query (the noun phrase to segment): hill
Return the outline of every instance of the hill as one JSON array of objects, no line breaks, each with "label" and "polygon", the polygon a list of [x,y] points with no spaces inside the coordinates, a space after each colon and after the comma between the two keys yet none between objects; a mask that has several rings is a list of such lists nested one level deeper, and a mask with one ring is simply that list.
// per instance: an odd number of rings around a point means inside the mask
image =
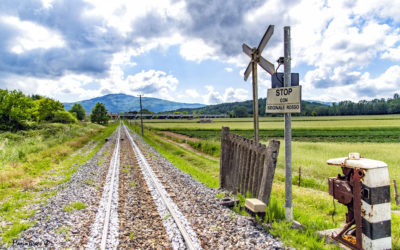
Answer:
[{"label": "hill", "polygon": [[[100,102],[104,104],[109,112],[115,113],[132,111],[136,111],[140,110],[139,97],[123,94],[111,94],[103,96],[72,103],[64,103],[65,110],[69,110],[74,103],[79,103],[85,108],[86,112],[90,112],[97,102]],[[142,97],[142,103],[143,109],[147,109],[153,112],[162,112],[180,109],[183,108],[198,108],[203,107],[206,105],[195,103],[194,104],[188,103],[182,103],[164,100],[156,98],[146,97]]]},{"label": "hill", "polygon": [[[238,116],[242,117],[245,116],[249,116],[253,114],[252,100],[247,100],[249,101],[237,102],[225,103],[207,106],[199,108],[182,108],[175,111],[180,112],[187,112],[190,114],[196,113],[199,114],[229,114],[232,116]],[[315,108],[320,107],[327,107],[329,106],[318,102],[310,101],[302,101],[302,105],[301,110],[302,110],[301,115],[310,115]],[[260,98],[259,101],[259,113],[261,116],[265,116],[266,98]],[[240,110],[240,116],[238,113]],[[276,116],[276,114],[273,115]]]}]

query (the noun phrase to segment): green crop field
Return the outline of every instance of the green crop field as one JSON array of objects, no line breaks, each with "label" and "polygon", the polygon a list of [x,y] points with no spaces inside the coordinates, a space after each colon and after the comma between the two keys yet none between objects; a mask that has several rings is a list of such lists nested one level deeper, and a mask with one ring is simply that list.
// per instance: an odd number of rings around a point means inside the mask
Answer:
[{"label": "green crop field", "polygon": [[[332,158],[345,157],[351,152],[359,152],[363,157],[383,161],[388,164],[391,183],[393,179],[400,181],[400,157],[398,153],[400,149],[400,115],[383,115],[379,116],[348,116],[326,117],[292,117],[292,151],[293,155],[292,160],[294,192],[293,197],[295,219],[301,222],[306,228],[302,231],[292,231],[288,225],[279,220],[280,216],[275,216],[276,222],[272,225],[271,233],[282,238],[288,245],[303,248],[331,248],[332,246],[324,244],[314,233],[318,230],[342,226],[346,209],[336,202],[336,209],[333,205],[332,199],[327,192],[327,178],[337,176],[341,171],[340,167],[326,165],[326,161]],[[180,143],[186,143],[195,149],[211,156],[219,156],[221,127],[228,126],[232,132],[249,138],[253,137],[253,124],[251,118],[241,118],[231,119],[213,119],[213,123],[197,123],[198,120],[144,120],[146,130],[145,139],[160,151],[167,145],[171,148],[171,139]],[[260,122],[260,142],[267,144],[269,139],[274,138],[282,141],[275,176],[272,196],[275,206],[276,214],[283,214],[282,206],[284,202],[284,168],[283,117],[261,117]],[[202,163],[195,161],[188,161],[182,170],[192,174],[195,178],[209,186],[214,187],[218,184],[218,164],[213,162],[205,170],[206,175],[201,175]],[[400,215],[392,213],[392,236],[394,249],[400,249]],[[168,135],[169,142],[164,141],[162,146],[159,139],[155,140],[154,135],[162,136],[162,131],[167,131],[186,136],[184,140],[180,135],[175,138]],[[196,152],[182,152],[178,145],[174,145],[174,150],[180,152],[179,159],[170,155],[164,155],[171,161],[181,161],[185,154],[196,155]],[[301,170],[301,187],[297,187],[299,167]],[[400,209],[395,204],[392,195],[392,210]],[[196,142],[192,142],[189,137],[196,138]],[[391,189],[393,196],[393,185]]]},{"label": "green crop field", "polygon": [[[400,129],[400,115],[382,115],[380,120],[378,116],[360,116],[346,117],[342,116],[334,117],[311,117],[307,119],[304,117],[292,117],[292,127],[295,129],[327,129],[332,130],[340,128],[343,130],[349,130],[361,128],[395,128]],[[185,129],[186,130],[220,130],[222,126],[228,126],[233,130],[253,130],[252,118],[233,118],[229,119],[225,118],[217,118],[211,123],[198,123],[198,120],[144,120],[147,127],[156,129],[171,130]],[[282,129],[283,125],[283,117],[262,117],[259,119],[260,129],[265,129],[269,130],[274,129]]]}]

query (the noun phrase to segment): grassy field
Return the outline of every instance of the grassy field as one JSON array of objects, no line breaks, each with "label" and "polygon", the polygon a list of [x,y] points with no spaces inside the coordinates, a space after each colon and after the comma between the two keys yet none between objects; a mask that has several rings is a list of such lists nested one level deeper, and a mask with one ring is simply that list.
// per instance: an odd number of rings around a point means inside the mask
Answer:
[{"label": "grassy field", "polygon": [[[91,158],[104,143],[104,138],[108,137],[115,129],[117,124],[113,124],[107,127],[97,125],[89,123],[72,125],[58,124],[40,124],[36,129],[14,133],[6,132],[0,134],[0,244],[10,244],[12,240],[18,236],[20,232],[30,227],[33,223],[28,219],[36,212],[31,209],[32,205],[45,202],[50,197],[55,195],[52,188],[69,180],[77,167]],[[92,146],[82,148],[90,142]]]},{"label": "grassy field", "polygon": [[[308,120],[303,117],[293,117],[292,126],[292,136],[294,141],[310,141],[315,142],[319,141],[332,142],[375,142],[380,143],[392,142],[396,143],[400,142],[400,115],[383,115],[380,120],[378,116],[331,117],[310,117]],[[197,123],[197,120],[145,120],[145,126],[152,129],[158,130],[171,131],[193,137],[210,140],[220,141],[220,131],[222,126],[227,126],[236,133],[249,138],[253,138],[253,126],[251,118],[236,118],[234,119],[214,119],[212,123]],[[262,117],[260,120],[260,140],[267,140],[273,138],[280,138],[284,137],[283,121],[281,117]]]},{"label": "grassy field", "polygon": [[[313,129],[329,129],[334,130],[338,128],[344,129],[365,128],[395,128],[399,129],[400,119],[400,115],[383,115],[379,120],[379,116],[350,116],[328,117],[292,117],[292,128]],[[233,118],[229,119],[225,118],[215,118],[212,123],[198,123],[197,120],[144,120],[147,127],[156,129],[171,130],[177,130],[181,129],[190,130],[220,130],[222,126],[229,126],[231,130],[252,130],[253,128],[252,118]],[[277,129],[282,129],[283,125],[283,117],[262,117],[259,119],[260,129],[272,130]]]},{"label": "grassy field", "polygon": [[[290,229],[290,225],[282,220],[284,199],[284,146],[282,141],[274,183],[271,203],[275,204],[274,208],[275,220],[270,232],[284,240],[286,244],[298,248],[314,249],[327,248],[336,248],[331,245],[327,245],[315,235],[315,231],[342,226],[343,225],[346,208],[336,202],[336,210],[333,205],[332,197],[328,195],[327,178],[341,173],[341,168],[327,165],[325,161],[332,158],[345,157],[350,152],[359,152],[364,157],[384,161],[389,165],[390,178],[400,181],[400,158],[397,153],[400,148],[400,115],[385,115],[379,116],[314,117],[293,117],[293,139],[292,148],[293,184],[297,184],[299,166],[302,172],[301,187],[293,186],[294,218],[304,225],[305,229],[300,231]],[[195,137],[200,139],[195,145],[187,141],[175,139],[181,143],[187,143],[199,150],[218,157],[221,126],[229,126],[232,132],[249,138],[253,136],[251,117],[241,119],[214,119],[213,123],[205,124],[198,123],[194,120],[145,120],[145,126],[154,132],[146,131],[145,139],[162,153],[164,147],[170,147],[171,143],[158,137],[161,133],[157,131],[170,131],[191,137]],[[168,160],[176,161],[180,160],[186,167],[181,169],[186,172],[192,174],[192,168],[196,170],[195,178],[213,188],[218,182],[218,164],[213,163],[206,171],[208,177],[197,177],[202,171],[203,166],[197,165],[197,161],[185,161],[184,157],[194,157],[194,153],[185,151],[174,144],[175,150],[181,151],[178,158],[167,154]],[[283,121],[281,117],[260,118],[260,141],[265,143],[272,138],[283,139]],[[400,216],[392,212],[392,236],[394,249],[400,249]],[[399,209],[392,198],[392,209]],[[209,147],[218,147],[210,153]],[[155,138],[163,143],[154,143]],[[167,152],[172,152],[168,148]]]}]

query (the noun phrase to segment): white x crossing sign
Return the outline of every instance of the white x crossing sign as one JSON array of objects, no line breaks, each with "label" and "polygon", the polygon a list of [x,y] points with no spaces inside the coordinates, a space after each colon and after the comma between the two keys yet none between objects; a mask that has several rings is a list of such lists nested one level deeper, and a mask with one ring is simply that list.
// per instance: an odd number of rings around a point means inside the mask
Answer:
[{"label": "white x crossing sign", "polygon": [[274,25],[269,25],[268,29],[267,30],[259,44],[258,48],[255,48],[251,49],[247,44],[243,44],[242,46],[243,52],[247,55],[252,59],[245,71],[244,75],[244,79],[246,82],[249,76],[252,71],[252,64],[254,63],[258,64],[271,75],[275,73],[275,68],[273,64],[261,56],[261,54],[271,37],[273,33],[274,29]]},{"label": "white x crossing sign", "polygon": [[243,52],[251,58],[250,62],[244,73],[244,79],[246,82],[251,72],[253,75],[253,79],[252,83],[253,87],[253,104],[254,126],[254,140],[258,143],[258,132],[259,128],[258,119],[258,97],[257,74],[257,65],[259,65],[271,75],[275,73],[275,68],[273,64],[261,56],[262,52],[266,46],[272,35],[274,30],[274,25],[269,25],[269,26],[258,46],[258,48],[251,48],[245,44],[242,45]]}]

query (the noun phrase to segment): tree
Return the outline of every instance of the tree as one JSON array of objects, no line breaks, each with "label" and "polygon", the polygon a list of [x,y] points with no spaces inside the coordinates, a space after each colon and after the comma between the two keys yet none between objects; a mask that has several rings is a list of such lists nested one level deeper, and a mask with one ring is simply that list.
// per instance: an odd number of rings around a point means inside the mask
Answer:
[{"label": "tree", "polygon": [[81,121],[85,119],[85,115],[86,111],[80,103],[75,103],[71,108],[69,111],[70,113],[74,113],[76,114],[76,118]]},{"label": "tree", "polygon": [[[143,108],[142,111],[143,114],[153,114],[155,113],[145,108]],[[140,111],[139,112],[140,114]]]},{"label": "tree", "polygon": [[90,118],[91,122],[106,125],[109,119],[108,112],[104,104],[99,102],[98,102],[92,110],[91,113]]},{"label": "tree", "polygon": [[0,130],[9,130],[14,131],[22,129],[27,126],[27,121],[31,118],[30,111],[32,107],[32,102],[30,98],[25,96],[21,91],[17,91],[15,90],[11,91],[0,89]]},{"label": "tree", "polygon": [[248,115],[248,113],[246,107],[242,106],[235,105],[233,108],[233,116],[236,117],[247,117]]},{"label": "tree", "polygon": [[54,113],[54,116],[52,122],[65,123],[76,123],[77,121],[77,120],[72,113],[68,112],[64,110],[60,111],[58,111]]},{"label": "tree", "polygon": [[35,101],[36,107],[37,109],[35,113],[36,117],[36,118],[39,122],[44,121],[52,121],[56,112],[64,110],[64,106],[61,102],[48,98],[42,98],[40,99]]}]

